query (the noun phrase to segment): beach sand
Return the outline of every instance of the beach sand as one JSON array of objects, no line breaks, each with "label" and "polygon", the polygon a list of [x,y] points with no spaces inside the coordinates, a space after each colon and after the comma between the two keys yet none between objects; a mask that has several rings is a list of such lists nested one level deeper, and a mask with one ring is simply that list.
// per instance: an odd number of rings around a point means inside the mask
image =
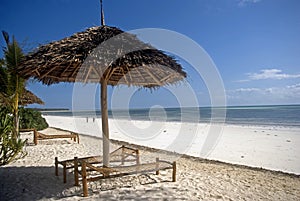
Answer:
[{"label": "beach sand", "polygon": [[[62,182],[62,169],[58,170],[60,174],[57,178],[54,174],[54,157],[58,157],[60,160],[93,155],[98,155],[102,153],[102,139],[91,136],[80,135],[80,145],[67,139],[39,141],[38,145],[33,145],[31,132],[21,134],[23,139],[28,139],[28,143],[25,149],[29,153],[26,157],[0,168],[0,200],[130,200],[300,200],[300,176],[279,172],[208,160],[185,155],[179,158],[176,154],[177,164],[177,182],[171,182],[171,171],[161,171],[159,176],[152,173],[145,175],[135,175],[89,183],[89,198],[82,197],[82,188],[74,186],[73,174],[69,172],[67,183]],[[244,163],[244,159],[251,158],[248,162],[264,160],[274,169],[282,171],[299,173],[299,164],[280,162],[280,166],[272,167],[277,156],[279,162],[282,156],[277,154],[277,149],[269,149],[273,147],[283,146],[281,150],[285,151],[287,160],[300,160],[293,144],[299,145],[299,138],[296,131],[292,129],[282,132],[288,128],[276,128],[272,129],[268,128],[233,126],[226,126],[234,129],[227,135],[225,127],[216,147],[208,158],[223,156],[222,160],[229,162],[239,163],[238,159]],[[158,150],[140,146],[142,160],[155,160],[156,156],[174,158]],[[256,143],[247,138],[245,132],[251,132],[262,135],[265,140],[265,147],[259,144],[255,145],[258,157],[253,156],[252,147],[245,147]],[[67,129],[73,123],[63,118],[46,118],[52,127],[55,120],[58,128],[59,122],[63,122],[63,128]],[[64,131],[48,128],[42,132],[49,134],[55,134],[64,133]],[[122,144],[114,142],[111,146],[112,151]],[[92,131],[92,122],[86,123],[88,132]],[[163,128],[162,132],[167,133],[173,128]],[[117,132],[111,122],[111,133]],[[241,143],[234,143],[238,135]],[[217,146],[225,146],[223,151]],[[250,165],[255,167],[258,162]],[[285,147],[283,141],[289,145]],[[264,154],[262,160],[259,155]],[[226,139],[229,134],[230,138]],[[172,127],[176,127],[175,123]]]},{"label": "beach sand", "polygon": [[[117,140],[159,149],[178,152],[182,154],[230,163],[281,171],[291,173],[300,174],[300,127],[261,126],[233,125],[226,124],[222,126],[218,125],[172,122],[167,122],[131,121],[125,120],[109,119],[110,138]],[[92,120],[92,117],[86,123],[86,118],[61,117],[51,116],[45,116],[46,119],[50,126],[93,136],[101,137],[101,119]]]}]

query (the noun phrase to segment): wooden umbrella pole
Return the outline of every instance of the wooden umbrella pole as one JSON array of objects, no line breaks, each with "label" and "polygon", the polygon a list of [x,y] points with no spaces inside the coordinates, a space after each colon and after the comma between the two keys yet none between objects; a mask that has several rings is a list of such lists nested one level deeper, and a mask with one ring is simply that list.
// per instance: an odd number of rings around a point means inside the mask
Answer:
[{"label": "wooden umbrella pole", "polygon": [[108,117],[107,98],[107,80],[103,79],[101,83],[101,107],[102,123],[102,127],[103,145],[103,166],[109,167],[109,142],[110,144],[109,138],[109,134]]},{"label": "wooden umbrella pole", "polygon": [[103,4],[102,0],[100,0],[101,14],[101,25],[104,26],[105,25],[104,14],[103,8]]}]

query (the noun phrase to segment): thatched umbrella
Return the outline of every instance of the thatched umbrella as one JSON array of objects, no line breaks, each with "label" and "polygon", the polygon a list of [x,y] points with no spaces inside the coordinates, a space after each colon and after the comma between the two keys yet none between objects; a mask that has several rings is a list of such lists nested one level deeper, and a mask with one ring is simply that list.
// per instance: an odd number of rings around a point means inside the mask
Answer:
[{"label": "thatched umbrella", "polygon": [[[38,104],[42,105],[45,103],[42,100],[30,91],[26,89],[20,94],[19,101],[19,105],[24,106],[26,106],[30,104]],[[8,105],[10,104],[6,101],[4,100],[6,99],[0,96],[0,103],[3,105]]]},{"label": "thatched umbrella", "polygon": [[19,105],[25,106],[31,104],[38,104],[42,105],[45,103],[42,100],[30,91],[26,89],[25,90],[22,94],[21,94],[19,102]]},{"label": "thatched umbrella", "polygon": [[107,99],[107,85],[114,85],[124,84],[130,86],[135,86],[149,88],[154,88],[175,83],[184,79],[186,75],[181,66],[175,59],[167,55],[162,51],[156,49],[150,45],[142,42],[133,34],[126,33],[117,28],[104,25],[104,21],[102,5],[101,0],[101,21],[102,26],[93,27],[58,41],[41,46],[34,52],[26,56],[24,61],[19,70],[24,77],[33,77],[48,85],[60,82],[92,82],[101,84],[101,105],[103,144],[103,157],[104,155],[103,165],[108,167],[109,161],[109,135],[108,122]]}]

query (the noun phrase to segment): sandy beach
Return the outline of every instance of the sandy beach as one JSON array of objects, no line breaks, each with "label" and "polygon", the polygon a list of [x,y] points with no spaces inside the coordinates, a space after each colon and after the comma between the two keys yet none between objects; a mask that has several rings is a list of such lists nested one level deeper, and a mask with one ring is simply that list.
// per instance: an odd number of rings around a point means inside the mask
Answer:
[{"label": "sandy beach", "polygon": [[[184,155],[180,159],[177,155],[168,159],[177,159],[177,182],[171,182],[171,171],[161,171],[160,176],[153,173],[145,175],[137,175],[99,181],[89,183],[89,198],[82,197],[82,188],[74,186],[73,175],[71,170],[68,174],[68,179],[65,185],[62,180],[62,169],[59,170],[60,174],[57,178],[54,174],[54,156],[62,160],[85,156],[97,155],[102,153],[102,142],[99,136],[87,136],[88,132],[93,132],[93,124],[97,124],[98,120],[86,122],[86,119],[74,119],[67,117],[53,117],[47,116],[47,120],[51,126],[60,127],[64,129],[82,131],[80,137],[80,145],[67,139],[40,141],[37,146],[32,143],[33,137],[31,132],[21,134],[23,139],[28,139],[28,143],[25,149],[29,153],[26,157],[8,165],[0,168],[0,200],[300,200],[300,178],[299,157],[295,154],[299,153],[299,130],[290,128],[246,127],[229,125],[225,126],[219,140],[211,154],[205,159]],[[141,151],[141,160],[147,160],[159,156],[164,158],[164,152],[141,146],[137,146]],[[110,121],[111,136],[121,141],[126,139],[120,135],[116,125]],[[162,133],[167,134],[176,128],[176,123],[171,122],[164,126]],[[60,134],[66,131],[49,128],[41,132],[49,134]],[[113,142],[111,146],[111,150],[117,149],[122,143]],[[154,142],[147,147],[160,148],[167,145],[162,142],[157,144],[161,147],[154,147]],[[194,143],[185,155],[198,149],[193,148],[198,141],[193,141]],[[134,122],[141,128],[145,128],[147,122]],[[82,122],[83,127],[74,126],[78,120]],[[227,163],[212,161],[212,159],[227,162]],[[127,135],[128,140],[134,138]],[[233,165],[228,163],[233,163],[241,165]],[[193,156],[198,156],[196,151]],[[202,124],[200,128],[206,128]],[[143,145],[140,140],[138,144]],[[263,167],[264,169],[252,167]],[[264,170],[270,169],[279,171]],[[122,121],[117,123],[122,124]]]},{"label": "sandy beach", "polygon": [[[230,163],[286,172],[289,173],[300,174],[300,158],[298,153],[300,153],[300,127],[260,126],[232,125],[226,124],[222,126],[216,125],[190,123],[168,122],[131,121],[114,119],[110,119],[109,122],[111,139],[127,142],[153,148],[166,150],[182,154]],[[59,128],[97,137],[101,137],[101,119],[94,119],[90,118],[87,123],[86,118],[61,117],[53,116],[44,116],[51,127]],[[206,144],[212,144],[208,154],[203,151]],[[207,140],[207,136],[212,136],[212,141]]]}]

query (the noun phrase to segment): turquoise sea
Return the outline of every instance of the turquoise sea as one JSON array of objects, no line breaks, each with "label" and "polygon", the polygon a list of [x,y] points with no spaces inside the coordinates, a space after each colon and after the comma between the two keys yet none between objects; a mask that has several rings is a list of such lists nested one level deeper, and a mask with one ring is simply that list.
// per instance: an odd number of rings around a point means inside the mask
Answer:
[{"label": "turquoise sea", "polygon": [[[268,106],[239,106],[217,107],[212,108],[210,107],[203,107],[195,108],[197,107],[183,108],[166,108],[162,109],[158,108],[150,109],[134,109],[124,110],[120,109],[109,111],[109,118],[122,119],[144,120],[148,120],[184,122],[200,122],[204,123],[211,122],[212,118],[214,122],[218,123],[223,121],[223,115],[225,118],[225,123],[231,124],[248,125],[266,125],[270,126],[274,125],[279,126],[300,127],[300,105],[272,105]],[[101,111],[41,111],[44,115],[67,116],[90,117],[101,117]]]}]

